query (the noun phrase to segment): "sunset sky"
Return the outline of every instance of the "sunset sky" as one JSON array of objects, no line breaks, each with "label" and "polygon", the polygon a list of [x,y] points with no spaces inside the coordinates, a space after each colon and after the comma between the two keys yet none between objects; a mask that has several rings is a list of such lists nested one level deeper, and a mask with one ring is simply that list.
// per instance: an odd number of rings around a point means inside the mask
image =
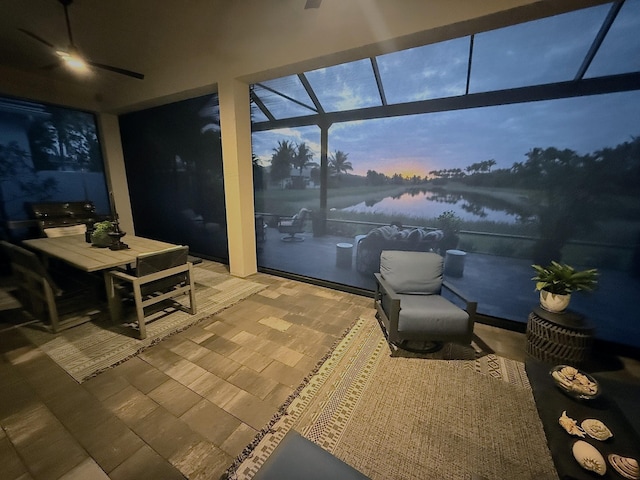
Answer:
[{"label": "sunset sky", "polygon": [[[605,147],[611,147],[640,135],[640,91],[606,95],[450,112],[337,124],[332,127],[329,134],[329,151],[341,150],[346,153],[354,168],[353,174],[365,175],[368,169],[390,175],[394,173],[425,176],[429,171],[452,168],[464,168],[473,163],[491,159],[496,161],[496,168],[507,168],[526,159],[525,154],[533,147],[569,148],[583,155]],[[305,141],[314,154],[314,161],[320,161],[320,135],[317,127],[301,128],[255,133],[253,137],[253,149],[266,166],[279,140],[288,140],[297,144]]]},{"label": "sunset sky", "polygon": [[[391,118],[334,124],[329,131],[329,153],[339,150],[347,153],[355,174],[365,175],[368,169],[387,174],[424,175],[433,170],[466,167],[473,163],[494,159],[498,168],[507,168],[526,159],[525,154],[534,147],[570,148],[583,155],[605,147],[613,147],[640,134],[640,91]],[[610,3],[475,35],[470,93],[572,80],[610,8]],[[469,45],[469,37],[443,42],[376,57],[388,102],[397,103],[464,94]],[[369,59],[363,60],[304,73],[327,112],[380,105]],[[640,0],[625,3],[584,77],[640,71]],[[317,126],[253,133],[253,152],[267,166],[279,140],[288,140],[296,144],[305,142],[314,154],[314,161],[320,162],[320,133]],[[276,119],[310,114],[309,110],[255,86],[255,93],[264,97]],[[313,105],[295,75],[262,83],[308,105]]]}]

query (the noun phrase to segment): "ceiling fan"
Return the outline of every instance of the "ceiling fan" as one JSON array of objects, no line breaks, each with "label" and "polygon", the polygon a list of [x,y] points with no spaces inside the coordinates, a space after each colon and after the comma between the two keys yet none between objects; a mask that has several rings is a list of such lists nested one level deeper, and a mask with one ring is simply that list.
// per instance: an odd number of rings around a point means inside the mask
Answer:
[{"label": "ceiling fan", "polygon": [[69,45],[65,48],[58,48],[48,41],[36,34],[25,29],[19,28],[19,30],[34,39],[53,49],[58,58],[58,62],[50,67],[54,67],[65,64],[72,68],[77,69],[87,68],[89,66],[113,72],[138,79],[144,79],[144,75],[133,71],[92,61],[87,59],[82,56],[73,41],[68,11],[68,6],[72,4],[73,0],[59,0],[64,9]]},{"label": "ceiling fan", "polygon": [[322,1],[323,0],[307,0],[304,8],[306,9],[315,8],[319,8]]}]

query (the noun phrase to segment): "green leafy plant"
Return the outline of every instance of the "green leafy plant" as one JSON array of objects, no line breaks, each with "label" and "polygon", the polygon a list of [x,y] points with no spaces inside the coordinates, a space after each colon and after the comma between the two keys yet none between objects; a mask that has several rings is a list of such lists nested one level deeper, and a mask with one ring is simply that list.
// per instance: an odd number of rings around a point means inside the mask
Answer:
[{"label": "green leafy plant", "polygon": [[567,295],[577,291],[591,291],[596,288],[598,280],[598,273],[597,269],[590,269],[579,271],[575,270],[572,266],[552,261],[551,264],[545,267],[534,264],[532,266],[536,273],[532,280],[536,281],[535,290],[545,290],[551,293],[556,294]]},{"label": "green leafy plant", "polygon": [[455,234],[459,233],[462,221],[462,219],[458,216],[452,210],[448,210],[439,215],[436,220],[437,227],[441,229],[445,234],[455,235]]},{"label": "green leafy plant", "polygon": [[93,230],[91,234],[91,240],[94,245],[105,246],[109,244],[111,240],[108,234],[113,231],[113,222],[109,221],[101,221],[103,222],[98,222],[93,225]]},{"label": "green leafy plant", "polygon": [[93,225],[94,232],[107,233],[113,230],[113,222],[109,221],[101,221],[103,222],[98,222]]}]

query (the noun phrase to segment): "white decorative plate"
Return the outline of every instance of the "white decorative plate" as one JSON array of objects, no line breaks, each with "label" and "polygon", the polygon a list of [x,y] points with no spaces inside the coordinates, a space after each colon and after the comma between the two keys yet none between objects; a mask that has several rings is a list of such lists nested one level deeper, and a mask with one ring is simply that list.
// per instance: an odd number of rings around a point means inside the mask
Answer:
[{"label": "white decorative plate", "polygon": [[551,369],[550,373],[555,383],[562,391],[575,398],[582,399],[592,399],[597,397],[600,393],[600,387],[598,383],[592,376],[569,365],[559,365]]},{"label": "white decorative plate", "polygon": [[604,458],[598,450],[590,444],[582,440],[578,440],[573,444],[572,451],[575,458],[581,466],[583,468],[587,470],[592,471],[600,475],[604,475],[606,472],[606,463]]},{"label": "white decorative plate", "polygon": [[581,424],[582,429],[591,437],[597,440],[604,441],[612,437],[614,435],[610,430],[604,423],[599,420],[595,419],[585,419]]}]

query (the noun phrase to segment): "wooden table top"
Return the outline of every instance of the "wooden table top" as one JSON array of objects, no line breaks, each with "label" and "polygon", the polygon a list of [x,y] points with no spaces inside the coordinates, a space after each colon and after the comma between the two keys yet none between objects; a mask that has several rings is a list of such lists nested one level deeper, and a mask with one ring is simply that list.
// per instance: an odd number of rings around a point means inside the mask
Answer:
[{"label": "wooden table top", "polygon": [[129,249],[115,251],[108,248],[95,247],[85,241],[85,234],[47,238],[42,238],[23,240],[25,245],[50,257],[62,260],[77,268],[88,272],[92,272],[114,268],[136,262],[138,254],[154,252],[175,246],[169,243],[131,235],[126,236],[122,238],[123,243],[129,245]]}]

